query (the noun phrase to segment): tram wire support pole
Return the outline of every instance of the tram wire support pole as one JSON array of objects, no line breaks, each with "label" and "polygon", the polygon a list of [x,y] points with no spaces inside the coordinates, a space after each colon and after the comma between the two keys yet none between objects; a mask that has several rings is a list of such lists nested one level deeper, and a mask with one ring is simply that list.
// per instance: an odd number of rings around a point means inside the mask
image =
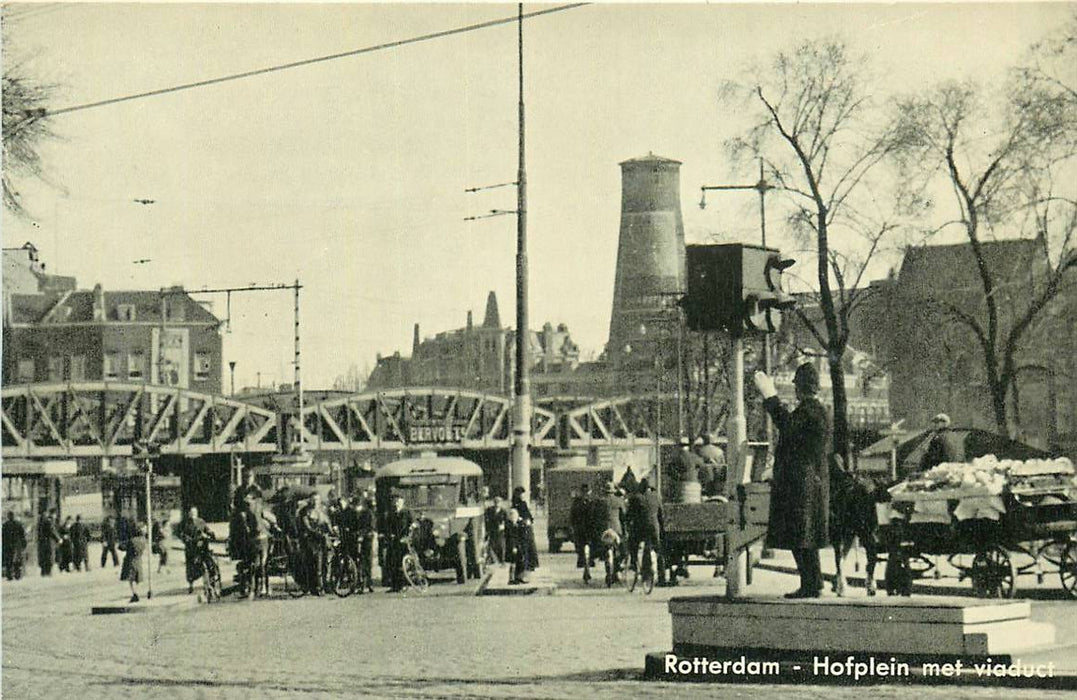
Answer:
[{"label": "tram wire support pole", "polygon": [[529,357],[527,214],[525,150],[525,123],[523,49],[523,4],[519,2],[517,23],[518,37],[518,168],[516,181],[492,185],[466,188],[466,194],[515,185],[517,192],[517,206],[515,210],[491,209],[487,214],[465,217],[465,222],[505,215],[515,214],[517,223],[516,282],[516,319],[512,403],[512,449],[509,486],[509,496],[515,487],[522,487],[526,496],[530,491],[530,447],[532,418]]}]

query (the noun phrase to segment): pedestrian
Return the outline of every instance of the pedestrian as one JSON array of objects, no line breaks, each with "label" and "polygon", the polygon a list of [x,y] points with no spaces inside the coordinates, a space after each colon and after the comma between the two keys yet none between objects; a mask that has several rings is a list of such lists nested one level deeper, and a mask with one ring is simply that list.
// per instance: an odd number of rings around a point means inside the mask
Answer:
[{"label": "pedestrian", "polygon": [[503,564],[505,560],[505,526],[507,515],[504,509],[502,500],[495,495],[486,507],[484,513],[484,528],[488,547],[493,559],[499,564]]},{"label": "pedestrian", "polygon": [[578,490],[573,492],[569,515],[574,547],[576,552],[576,567],[585,569],[585,581],[591,576],[587,570],[589,564],[593,566],[593,559],[589,560],[588,546],[590,541],[588,522],[591,495],[589,483],[583,483]]},{"label": "pedestrian", "polygon": [[42,576],[51,576],[52,570],[55,560],[57,546],[61,540],[55,522],[55,509],[50,509],[39,517],[36,534],[38,561]]},{"label": "pedestrian", "polygon": [[813,364],[806,363],[798,367],[794,375],[793,382],[798,405],[790,412],[778,398],[773,381],[764,372],[756,372],[754,379],[757,388],[764,398],[764,406],[778,430],[778,441],[776,446],[766,545],[771,548],[791,550],[800,576],[800,587],[785,598],[818,598],[823,587],[818,550],[828,544],[830,423],[826,409],[816,397],[819,387],[819,375]]},{"label": "pedestrian", "polygon": [[101,531],[102,549],[100,567],[104,568],[109,554],[111,554],[112,564],[115,567],[119,565],[119,561],[116,547],[117,541],[117,534],[112,515],[107,515],[102,524]]},{"label": "pedestrian", "polygon": [[157,554],[158,558],[158,562],[157,573],[161,573],[161,571],[167,567],[168,559],[168,549],[165,543],[167,538],[167,520],[153,521],[151,543],[152,541],[152,553]]},{"label": "pedestrian", "polygon": [[144,530],[141,526],[135,525],[132,530],[132,534],[124,546],[125,554],[121,570],[121,580],[128,581],[132,595],[129,602],[139,602],[138,588],[142,578],[142,560],[147,548],[147,541]]},{"label": "pedestrian", "polygon": [[383,572],[384,581],[392,592],[400,592],[406,584],[403,573],[403,558],[407,551],[407,539],[410,535],[413,520],[410,512],[404,506],[404,497],[400,494],[394,494],[392,501],[392,509],[387,518],[386,527],[387,548],[385,561],[387,571]]},{"label": "pedestrian", "polygon": [[298,523],[303,556],[307,569],[308,592],[315,596],[321,596],[325,589],[327,559],[326,555],[329,548],[330,523],[321,506],[320,494],[314,493],[300,514]]},{"label": "pedestrian", "polygon": [[539,564],[537,546],[533,527],[534,521],[530,508],[525,496],[525,490],[523,486],[518,486],[513,489],[512,508],[518,511],[520,519],[520,534],[523,539],[522,544],[526,549],[527,571],[532,571],[538,568]]},{"label": "pedestrian", "polygon": [[[927,448],[921,458],[919,466],[921,471],[925,471],[943,463],[960,463],[965,461],[964,446],[958,435],[951,428],[951,419],[946,413],[939,413],[932,418],[932,429]],[[904,479],[912,475],[904,470],[899,476]]]},{"label": "pedestrian", "polygon": [[73,548],[71,534],[72,521],[70,516],[67,516],[57,529],[60,539],[57,551],[57,564],[60,571],[66,572],[70,572],[73,559]]},{"label": "pedestrian", "polygon": [[359,592],[362,593],[365,586],[367,592],[374,592],[372,582],[372,566],[377,539],[377,533],[373,502],[367,494],[358,499],[355,506],[356,512],[356,531],[359,547],[359,555],[358,562],[362,584]]},{"label": "pedestrian", "polygon": [[506,516],[506,557],[510,565],[508,584],[515,585],[527,583],[527,572],[529,568],[528,556],[530,549],[528,542],[528,533],[518,510],[510,508]]},{"label": "pedestrian", "polygon": [[15,517],[14,512],[9,511],[0,531],[0,549],[2,549],[3,575],[8,580],[18,580],[22,577],[26,546],[27,542],[25,528]]},{"label": "pedestrian", "polygon": [[90,571],[88,555],[88,547],[90,536],[89,528],[81,520],[81,515],[76,515],[75,521],[70,530],[70,535],[73,555],[72,559],[76,571],[81,571],[84,564],[86,572]]},{"label": "pedestrian", "polygon": [[198,507],[190,507],[186,520],[181,524],[180,533],[184,544],[185,556],[185,573],[188,584],[188,594],[193,593],[193,583],[203,576],[202,555],[202,550],[206,542],[215,541],[216,537],[205,521],[199,517]]},{"label": "pedestrian", "polygon": [[253,471],[248,467],[243,473],[242,481],[233,494],[232,510],[234,512],[245,510],[248,497],[261,499],[263,495],[261,488],[255,483]]}]

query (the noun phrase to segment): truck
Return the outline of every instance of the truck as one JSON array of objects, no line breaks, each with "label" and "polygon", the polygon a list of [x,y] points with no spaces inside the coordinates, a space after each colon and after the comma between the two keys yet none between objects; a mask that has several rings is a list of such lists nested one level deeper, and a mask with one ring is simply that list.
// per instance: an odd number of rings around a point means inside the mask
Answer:
[{"label": "truck", "polygon": [[579,464],[563,464],[549,470],[546,475],[547,483],[548,523],[547,533],[550,553],[558,553],[563,543],[573,541],[570,514],[574,491],[577,494],[584,484],[590,485],[591,493],[601,494],[605,484],[613,479],[613,466],[590,466]]}]

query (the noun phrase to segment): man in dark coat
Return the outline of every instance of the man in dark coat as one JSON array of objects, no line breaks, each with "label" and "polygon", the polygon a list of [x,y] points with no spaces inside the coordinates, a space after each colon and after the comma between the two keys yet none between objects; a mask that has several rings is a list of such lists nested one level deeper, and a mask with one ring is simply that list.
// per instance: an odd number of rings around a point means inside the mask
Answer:
[{"label": "man in dark coat", "polygon": [[[355,505],[356,513],[356,530],[359,547],[359,557],[357,561],[364,586],[368,592],[373,592],[372,575],[372,566],[377,538],[376,524],[374,513],[374,503],[366,497],[358,498]],[[364,592],[361,586],[360,593]]]},{"label": "man in dark coat", "polygon": [[591,495],[590,484],[583,483],[578,493],[574,493],[570,507],[570,526],[572,533],[574,546],[576,553],[576,568],[587,568],[588,564],[593,565],[593,554],[589,562],[586,553],[586,546],[590,543],[592,538],[589,528],[589,512]]},{"label": "man in dark coat", "polygon": [[392,502],[392,509],[386,520],[386,554],[385,558],[386,570],[384,574],[385,582],[391,591],[396,592],[403,590],[406,584],[402,568],[404,555],[407,551],[406,539],[410,536],[411,527],[413,520],[411,513],[404,506],[404,496],[396,494]]},{"label": "man in dark coat", "polygon": [[[632,530],[629,535],[631,567],[636,570],[639,544],[643,544],[659,554],[661,553],[661,535],[664,529],[664,516],[661,499],[646,477],[640,481],[640,490],[629,499],[627,511]],[[659,565],[659,582],[664,582],[665,578],[663,566]]]},{"label": "man in dark coat", "polygon": [[3,575],[8,580],[16,580],[22,578],[24,556],[27,543],[25,529],[21,523],[15,519],[14,513],[9,511],[0,532],[0,546],[2,546],[3,562]]},{"label": "man in dark coat", "polygon": [[806,363],[796,369],[793,382],[798,404],[791,413],[779,400],[772,380],[760,371],[755,373],[755,384],[764,398],[764,405],[779,432],[775,455],[768,528],[766,543],[768,547],[792,550],[801,580],[800,589],[785,596],[791,598],[819,598],[823,587],[818,550],[828,544],[830,422],[826,409],[815,396],[819,389],[819,374],[813,365]]},{"label": "man in dark coat", "polygon": [[[960,463],[965,461],[964,446],[958,436],[950,429],[951,421],[948,415],[941,413],[932,418],[932,432],[928,446],[920,461],[920,470],[925,471],[943,463]],[[906,478],[912,474],[902,473],[901,477]]]},{"label": "man in dark coat", "polygon": [[518,486],[513,489],[511,507],[517,511],[520,517],[519,527],[522,544],[526,549],[527,566],[526,571],[532,571],[539,567],[538,553],[533,524],[534,519],[525,496],[525,491],[522,486]]},{"label": "man in dark coat", "polygon": [[88,527],[81,520],[81,515],[76,515],[75,521],[70,530],[70,535],[73,553],[73,563],[76,570],[80,572],[85,564],[85,570],[89,572],[88,547],[90,535]]},{"label": "man in dark coat", "polygon": [[51,576],[56,554],[56,548],[60,541],[60,537],[54,520],[55,510],[50,510],[46,513],[43,513],[38,520],[36,533],[38,561],[42,576]]},{"label": "man in dark coat", "polygon": [[[624,528],[625,506],[624,500],[616,492],[616,488],[612,482],[608,482],[606,488],[606,495],[597,500],[596,515],[596,530],[598,539],[593,546],[605,555],[607,548],[614,547],[614,569],[606,573],[613,581],[618,578],[621,555],[625,546]],[[612,532],[612,535],[606,534]]]},{"label": "man in dark coat", "polygon": [[116,547],[117,543],[117,535],[115,525],[112,516],[106,516],[102,524],[101,531],[102,548],[101,557],[101,567],[104,568],[109,554],[111,553],[112,562],[114,567],[119,565],[119,561]]},{"label": "man in dark coat", "polygon": [[331,527],[328,517],[322,508],[320,495],[316,492],[310,498],[307,504],[299,515],[298,526],[304,561],[306,562],[308,579],[308,590],[312,595],[319,596],[326,590],[327,556],[330,547],[329,539]]},{"label": "man in dark coat", "polygon": [[494,559],[500,564],[506,562],[505,547],[506,531],[505,533],[507,515],[500,497],[494,496],[484,511],[484,530],[487,538],[490,551]]}]

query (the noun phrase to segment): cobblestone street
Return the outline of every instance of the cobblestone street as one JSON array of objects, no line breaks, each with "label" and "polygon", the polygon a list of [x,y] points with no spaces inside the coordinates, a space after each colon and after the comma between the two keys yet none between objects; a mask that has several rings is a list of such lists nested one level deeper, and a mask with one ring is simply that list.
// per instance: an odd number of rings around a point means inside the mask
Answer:
[{"label": "cobblestone street", "polygon": [[[3,583],[3,694],[12,698],[63,697],[97,698],[142,697],[389,697],[502,698],[745,697],[758,695],[759,686],[670,684],[639,681],[645,653],[669,648],[670,620],[665,603],[673,594],[721,592],[723,586],[698,567],[686,587],[656,590],[652,596],[579,584],[572,554],[544,555],[542,565],[559,586],[557,595],[475,597],[477,584],[436,583],[425,595],[376,593],[361,596],[237,601],[228,596],[217,605],[199,605],[182,582],[182,554],[177,553],[171,572],[155,579],[153,609],[143,614],[90,616],[90,606],[124,601],[126,589],[112,569]],[[871,697],[949,698],[966,694],[981,697],[1032,697],[1034,693],[986,688],[876,687]],[[783,695],[799,698],[863,698],[864,689],[815,686],[777,686]],[[752,593],[768,594],[786,589],[793,579],[786,574],[757,570]],[[1073,622],[1072,602],[1038,602],[1045,613]]]}]

